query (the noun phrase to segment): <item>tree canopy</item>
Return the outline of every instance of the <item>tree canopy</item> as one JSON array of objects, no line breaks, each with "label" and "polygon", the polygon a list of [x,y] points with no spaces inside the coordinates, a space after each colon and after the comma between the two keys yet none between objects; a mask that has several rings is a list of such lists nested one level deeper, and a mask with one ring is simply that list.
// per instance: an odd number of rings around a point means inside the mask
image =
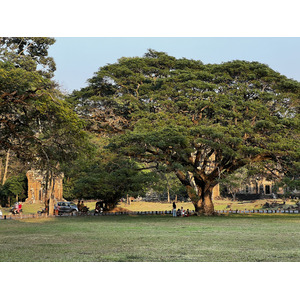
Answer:
[{"label": "tree canopy", "polygon": [[[54,39],[48,38],[1,38],[0,50],[0,150],[6,150],[10,149],[16,153],[19,157],[32,163],[36,163],[36,158],[43,158],[40,162],[52,159],[58,162],[76,156],[76,150],[80,145],[80,143],[84,145],[83,123],[68,105],[52,80],[48,78],[50,73],[41,72],[38,69],[38,64],[47,65],[49,61],[52,62],[52,58],[48,60],[47,55],[47,47],[54,42]],[[29,67],[26,65],[30,60],[34,66]],[[16,63],[15,56],[19,56]]]},{"label": "tree canopy", "polygon": [[153,166],[162,165],[170,172],[175,173],[186,189],[198,213],[212,214],[214,210],[212,199],[212,190],[218,181],[244,166],[258,162],[274,161],[278,165],[284,157],[299,158],[299,109],[300,83],[287,78],[263,64],[257,62],[235,61],[219,64],[204,64],[200,61],[185,58],[177,59],[162,52],[150,50],[143,57],[121,58],[117,63],[104,66],[89,80],[87,87],[74,92],[70,100],[78,114],[86,120],[90,131],[109,136],[111,149]]},{"label": "tree canopy", "polygon": [[20,68],[27,71],[37,71],[41,75],[45,77],[49,78],[53,77],[56,66],[53,58],[48,56],[48,48],[55,43],[55,39],[48,37],[0,37],[0,61],[11,62],[15,67]]}]

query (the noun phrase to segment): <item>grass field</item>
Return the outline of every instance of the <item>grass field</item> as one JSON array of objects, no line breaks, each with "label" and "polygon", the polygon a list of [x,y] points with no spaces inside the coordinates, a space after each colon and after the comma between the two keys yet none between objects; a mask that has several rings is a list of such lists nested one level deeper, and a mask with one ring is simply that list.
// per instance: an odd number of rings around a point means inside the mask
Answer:
[{"label": "grass field", "polygon": [[144,261],[167,262],[205,262],[237,262],[261,262],[265,261],[300,262],[300,215],[240,215],[209,217],[174,218],[168,215],[149,216],[145,215],[139,216],[120,215],[122,216],[86,217],[65,217],[40,219],[0,220],[0,261],[5,262],[17,261],[21,262],[28,261],[58,262],[63,261],[88,262],[140,262]]}]

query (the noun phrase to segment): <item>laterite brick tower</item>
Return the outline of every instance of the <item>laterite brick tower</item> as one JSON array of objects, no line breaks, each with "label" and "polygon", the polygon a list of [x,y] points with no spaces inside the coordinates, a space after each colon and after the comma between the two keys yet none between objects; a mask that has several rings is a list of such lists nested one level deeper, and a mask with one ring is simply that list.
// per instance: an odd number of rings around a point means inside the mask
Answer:
[{"label": "laterite brick tower", "polygon": [[[31,169],[31,170],[26,173],[28,181],[28,197],[25,202],[37,203],[38,202],[43,202],[44,197],[45,193],[45,185],[44,176],[42,172],[40,171]],[[55,177],[54,190],[54,200],[59,201],[63,200],[63,178],[64,176],[62,172],[61,174]]]}]

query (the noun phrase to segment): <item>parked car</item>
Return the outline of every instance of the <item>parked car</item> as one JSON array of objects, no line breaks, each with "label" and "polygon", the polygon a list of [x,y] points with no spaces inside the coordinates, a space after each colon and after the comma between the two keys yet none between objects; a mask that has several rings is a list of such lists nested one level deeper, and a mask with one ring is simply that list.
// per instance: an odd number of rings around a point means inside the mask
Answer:
[{"label": "parked car", "polygon": [[59,202],[55,205],[54,210],[58,212],[59,216],[60,215],[64,213],[73,213],[78,212],[78,209],[76,204],[72,202]]}]

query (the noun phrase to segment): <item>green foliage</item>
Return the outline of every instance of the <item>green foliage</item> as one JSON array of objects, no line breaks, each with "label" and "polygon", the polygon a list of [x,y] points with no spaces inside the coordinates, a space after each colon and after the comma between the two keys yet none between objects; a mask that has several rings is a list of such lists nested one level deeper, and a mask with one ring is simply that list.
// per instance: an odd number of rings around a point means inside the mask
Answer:
[{"label": "green foliage", "polygon": [[165,173],[164,170],[166,168],[159,168],[159,170],[157,171],[152,171],[156,173],[157,179],[151,182],[148,182],[147,187],[147,191],[152,190],[158,193],[163,197],[166,198],[168,194],[168,190],[170,195],[170,200],[174,200],[177,196],[178,200],[183,198],[185,199],[189,196],[187,196],[185,187],[183,186],[174,173]]},{"label": "green foliage", "polygon": [[8,199],[16,198],[17,195],[19,200],[25,200],[27,196],[27,179],[25,173],[14,176],[11,176],[11,177],[7,179],[4,185],[0,185],[0,194],[1,206],[6,206],[7,204],[9,205],[12,203],[8,203]]},{"label": "green foliage", "polygon": [[132,196],[136,196],[143,193],[144,183],[149,180],[149,174],[145,173],[141,173],[137,171],[137,165],[133,161],[121,159],[115,159],[104,164],[99,163],[85,170],[85,176],[78,179],[75,183],[75,193],[77,198],[96,199],[102,199],[114,205],[115,205],[120,198],[125,197],[127,193]]},{"label": "green foliage", "polygon": [[294,196],[299,197],[300,189],[300,176],[299,178],[300,170],[299,149],[298,148],[297,156],[293,157],[285,157],[283,160],[284,167],[283,178],[280,182],[277,183],[277,186],[280,187],[284,188],[284,189],[286,196]]},{"label": "green foliage", "polygon": [[[55,169],[58,163],[76,158],[80,150],[86,150],[87,142],[86,136],[82,129],[84,124],[70,107],[56,87],[54,82],[50,80],[51,74],[55,69],[53,60],[47,57],[47,50],[49,45],[53,44],[55,40],[50,38],[2,38],[0,44],[0,150],[6,150],[11,149],[21,159],[26,162],[30,162],[32,167],[35,163],[41,169]],[[42,67],[49,68],[48,72],[41,70]],[[29,67],[31,61],[33,66]]]},{"label": "green foliage", "polygon": [[53,74],[56,69],[55,63],[52,57],[48,57],[48,48],[55,43],[55,39],[47,37],[2,37],[0,40],[0,61],[13,63],[14,66],[30,72],[37,71],[41,75],[45,77],[49,78],[53,77]]},{"label": "green foliage", "polygon": [[220,180],[219,181],[221,188],[225,187],[227,190],[227,192],[233,195],[233,199],[235,200],[235,196],[239,189],[247,183],[250,181],[248,169],[246,167],[242,167],[233,173],[228,175],[227,177]]},{"label": "green foliage", "polygon": [[141,165],[137,164],[134,160],[125,158],[111,152],[107,149],[105,149],[106,139],[99,139],[93,138],[92,143],[94,147],[90,155],[83,155],[71,165],[66,163],[62,165],[62,169],[65,175],[64,182],[64,198],[69,199],[100,199],[104,200],[113,208],[119,200],[127,195],[134,196],[143,195],[146,190],[146,184],[153,181],[157,180],[156,174],[143,169]]}]

